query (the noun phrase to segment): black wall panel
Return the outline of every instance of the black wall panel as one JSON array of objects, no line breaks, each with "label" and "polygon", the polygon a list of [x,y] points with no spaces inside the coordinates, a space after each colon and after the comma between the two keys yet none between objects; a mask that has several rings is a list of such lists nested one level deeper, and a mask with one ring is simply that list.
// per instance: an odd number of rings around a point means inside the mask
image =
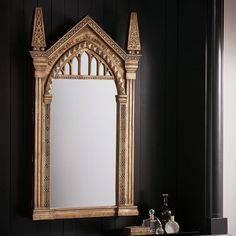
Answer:
[{"label": "black wall panel", "polygon": [[1,146],[0,151],[0,158],[1,162],[0,167],[0,171],[1,175],[0,180],[0,187],[2,207],[2,214],[0,214],[0,230],[4,232],[8,236],[10,232],[10,186],[11,180],[10,176],[11,156],[11,145],[10,147],[11,134],[10,130],[11,130],[10,114],[11,110],[11,83],[10,79],[11,71],[10,64],[11,60],[10,53],[10,3],[7,1],[0,1],[0,8],[4,10],[0,17],[1,22],[7,22],[2,25],[2,30],[6,36],[1,38],[1,42],[4,46],[1,51],[3,60],[1,60],[0,72],[1,76],[1,86],[2,90],[0,93],[0,103],[1,111],[0,128],[1,132],[0,139]]},{"label": "black wall panel", "polygon": [[[155,0],[155,7],[154,1],[146,0],[1,0],[0,4],[2,12],[1,17],[2,26],[1,49],[2,56],[1,63],[0,95],[1,112],[0,121],[1,131],[0,200],[1,204],[0,225],[0,234],[6,236],[10,235],[33,236],[71,236],[104,235],[118,235],[124,226],[141,224],[143,218],[148,218],[148,209],[153,208],[159,213],[162,203],[161,193],[165,192],[170,194],[169,204],[180,224],[182,230],[202,230],[202,220],[204,216],[205,205],[204,200],[204,128],[205,54],[205,35],[206,5],[204,0],[187,1],[183,0]],[[34,83],[32,62],[29,53],[31,46],[31,39],[33,20],[33,8],[38,5],[43,7],[47,45],[50,46],[81,19],[85,15],[90,15],[121,47],[125,47],[127,38],[129,15],[131,11],[138,11],[142,49],[142,56],[136,86],[135,137],[135,201],[139,207],[140,213],[139,217],[79,219],[32,222],[29,213],[32,191],[31,183],[32,179],[32,149],[33,141],[31,108],[33,104],[33,87]]]},{"label": "black wall panel", "polygon": [[[178,52],[177,77],[178,75],[177,90],[177,154],[178,158],[177,163],[177,190],[178,212],[183,217],[180,224],[186,224],[186,229],[197,229],[199,225],[203,226],[204,214],[205,205],[204,194],[205,189],[204,181],[205,175],[204,170],[205,137],[205,80],[203,79],[205,75],[205,65],[204,63],[205,51],[206,11],[202,10],[206,8],[207,1],[188,1],[182,0],[179,5],[178,48]],[[197,214],[191,216],[185,212],[200,212]]]}]

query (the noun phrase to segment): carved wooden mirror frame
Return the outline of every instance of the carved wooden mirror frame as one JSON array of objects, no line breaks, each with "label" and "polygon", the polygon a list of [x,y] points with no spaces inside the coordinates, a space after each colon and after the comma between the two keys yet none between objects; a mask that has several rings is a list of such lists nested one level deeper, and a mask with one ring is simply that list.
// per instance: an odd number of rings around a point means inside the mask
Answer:
[{"label": "carved wooden mirror frame", "polygon": [[[34,175],[34,201],[33,220],[91,217],[122,216],[138,215],[138,210],[134,203],[134,99],[136,72],[140,55],[140,43],[137,16],[136,12],[131,13],[128,38],[127,53],[121,48],[88,16],[85,17],[78,23],[67,33],[48,49],[45,51],[46,44],[43,19],[42,8],[36,7],[35,12],[32,41],[32,51],[30,51],[32,57],[35,70],[35,130]],[[50,105],[52,100],[51,89],[52,80],[60,77],[71,79],[111,79],[115,80],[118,95],[116,96],[117,106],[117,124],[116,167],[116,205],[111,207],[71,208],[50,208]],[[85,51],[89,56],[91,55],[105,66],[105,71],[109,71],[104,76],[87,74],[87,76],[79,75],[65,74],[64,68],[66,63],[71,64],[72,58],[79,55]]]}]

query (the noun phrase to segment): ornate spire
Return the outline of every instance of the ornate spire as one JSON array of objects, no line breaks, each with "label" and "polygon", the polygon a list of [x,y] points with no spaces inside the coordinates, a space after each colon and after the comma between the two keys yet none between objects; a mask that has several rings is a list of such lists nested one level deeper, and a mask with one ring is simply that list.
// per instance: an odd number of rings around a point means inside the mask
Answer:
[{"label": "ornate spire", "polygon": [[44,50],[46,46],[45,36],[44,27],[43,17],[42,8],[40,7],[36,7],[35,9],[34,24],[33,28],[32,43],[33,50],[39,50],[44,51]]},{"label": "ornate spire", "polygon": [[136,12],[131,12],[130,21],[129,29],[128,42],[127,47],[128,53],[132,54],[133,53],[139,54],[139,53],[141,49],[139,33],[138,23],[137,14]]}]

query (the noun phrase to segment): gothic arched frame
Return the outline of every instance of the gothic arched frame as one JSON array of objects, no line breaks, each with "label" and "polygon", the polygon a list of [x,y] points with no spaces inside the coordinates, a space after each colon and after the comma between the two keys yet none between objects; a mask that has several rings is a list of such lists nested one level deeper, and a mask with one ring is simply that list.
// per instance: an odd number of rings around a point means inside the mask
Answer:
[{"label": "gothic arched frame", "polygon": [[[40,7],[36,7],[35,12],[32,42],[33,51],[30,51],[32,57],[35,70],[35,135],[34,158],[34,195],[33,220],[74,218],[91,217],[124,216],[138,215],[138,208],[134,204],[134,102],[136,73],[140,56],[140,43],[137,16],[136,12],[131,13],[128,38],[127,53],[121,48],[87,15],[68,32],[47,50],[45,51],[46,44],[42,10]],[[116,102],[117,100],[117,125],[116,170],[116,205],[104,207],[78,208],[50,208],[50,105],[52,100],[51,89],[52,80],[60,77],[59,73],[70,59],[83,52],[87,52],[89,56],[95,57],[98,62],[104,65],[105,70],[109,71],[109,76],[96,76],[90,75],[66,76],[66,79],[114,79],[117,90]]]}]

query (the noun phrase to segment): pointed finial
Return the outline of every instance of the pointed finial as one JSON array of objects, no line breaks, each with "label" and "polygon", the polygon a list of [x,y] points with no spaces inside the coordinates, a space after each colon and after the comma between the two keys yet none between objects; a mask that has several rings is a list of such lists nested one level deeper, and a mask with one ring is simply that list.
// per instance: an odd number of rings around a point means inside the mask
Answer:
[{"label": "pointed finial", "polygon": [[33,31],[32,40],[32,44],[33,50],[39,50],[44,51],[45,47],[46,47],[45,34],[44,29],[44,25],[42,9],[41,7],[36,7],[35,9],[34,22]]},{"label": "pointed finial", "polygon": [[127,47],[128,53],[132,54],[134,53],[139,54],[139,53],[141,49],[139,33],[138,23],[137,14],[136,12],[131,12],[130,21],[129,29],[128,42]]}]

